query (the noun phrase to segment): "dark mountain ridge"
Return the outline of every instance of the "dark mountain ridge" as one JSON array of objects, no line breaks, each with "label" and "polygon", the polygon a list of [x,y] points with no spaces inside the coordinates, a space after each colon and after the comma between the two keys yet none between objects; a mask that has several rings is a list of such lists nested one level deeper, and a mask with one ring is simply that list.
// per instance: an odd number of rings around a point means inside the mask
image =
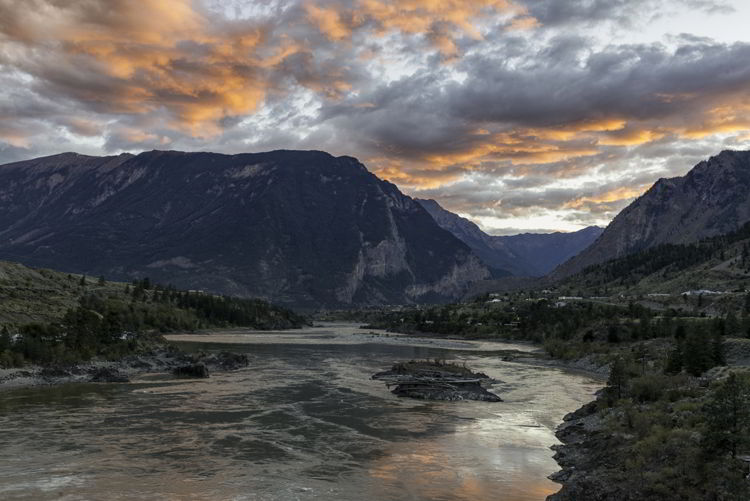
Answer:
[{"label": "dark mountain ridge", "polygon": [[659,180],[647,191],[617,215],[596,241],[583,252],[566,262],[553,272],[551,278],[558,279],[572,275],[590,266],[662,244],[681,244],[695,242],[701,239],[734,232],[750,219],[750,151],[725,151],[698,164],[684,176]]},{"label": "dark mountain ridge", "polygon": [[380,180],[353,157],[334,157],[324,152],[279,150],[274,152],[232,155],[157,151],[106,157],[94,157],[68,153],[0,166],[0,257],[32,265],[128,280],[144,276],[180,287],[244,296],[256,296],[288,304],[311,307],[356,304],[376,304],[451,300],[459,296],[470,282],[490,276],[488,271],[461,241],[438,226],[424,209],[390,183]]}]

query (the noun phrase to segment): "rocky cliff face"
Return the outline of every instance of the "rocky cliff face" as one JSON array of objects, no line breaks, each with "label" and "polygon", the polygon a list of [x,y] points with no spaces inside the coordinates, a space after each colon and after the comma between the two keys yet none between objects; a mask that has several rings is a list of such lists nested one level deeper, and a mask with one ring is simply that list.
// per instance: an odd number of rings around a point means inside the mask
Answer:
[{"label": "rocky cliff face", "polygon": [[441,227],[447,230],[468,245],[485,264],[493,269],[496,278],[504,275],[527,276],[541,276],[547,274],[560,264],[579,253],[594,241],[604,231],[595,225],[576,232],[566,233],[558,232],[546,234],[527,233],[509,236],[492,236],[484,232],[474,223],[443,208],[434,200],[417,199]]},{"label": "rocky cliff face", "polygon": [[159,282],[241,296],[258,296],[285,303],[308,307],[452,300],[472,282],[490,275],[466,245],[438,226],[421,206],[400,192],[394,185],[380,180],[355,159],[311,151],[276,151],[267,153],[232,155],[154,151],[135,156],[91,157],[71,153],[0,166],[0,256],[27,264],[122,279],[148,276]]},{"label": "rocky cliff face", "polygon": [[720,154],[698,164],[686,176],[659,180],[645,193],[622,211],[610,224],[598,239],[582,253],[563,264],[553,274],[553,278],[561,278],[574,274],[590,265],[603,262],[664,243],[689,243],[704,238],[728,233],[736,230],[750,219],[750,152],[725,151]]}]

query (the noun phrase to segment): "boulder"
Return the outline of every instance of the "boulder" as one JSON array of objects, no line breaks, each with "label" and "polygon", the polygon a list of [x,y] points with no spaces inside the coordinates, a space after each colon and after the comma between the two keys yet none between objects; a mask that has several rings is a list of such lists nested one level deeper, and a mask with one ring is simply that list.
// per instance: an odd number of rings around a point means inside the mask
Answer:
[{"label": "boulder", "polygon": [[70,371],[64,368],[60,367],[44,367],[39,374],[42,378],[47,379],[53,379],[69,377],[72,375]]},{"label": "boulder", "polygon": [[122,383],[126,383],[130,381],[128,376],[120,373],[118,369],[109,367],[102,367],[94,370],[91,374],[90,382]]},{"label": "boulder", "polygon": [[174,369],[173,374],[180,377],[199,378],[209,378],[209,372],[207,367],[204,363],[200,362],[198,363],[180,366]]},{"label": "boulder", "polygon": [[214,370],[228,371],[235,370],[249,366],[249,360],[246,354],[227,352],[219,352],[221,353],[207,355],[200,358],[200,362]]}]

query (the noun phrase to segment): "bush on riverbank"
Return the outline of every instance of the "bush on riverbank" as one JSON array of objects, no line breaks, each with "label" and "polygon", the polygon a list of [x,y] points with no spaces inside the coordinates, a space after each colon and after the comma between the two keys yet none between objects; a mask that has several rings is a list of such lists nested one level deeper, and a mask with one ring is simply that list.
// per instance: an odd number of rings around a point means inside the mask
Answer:
[{"label": "bush on riverbank", "polygon": [[608,385],[596,401],[594,414],[577,417],[588,421],[588,432],[582,437],[570,434],[579,429],[575,419],[557,433],[564,442],[572,442],[562,448],[565,457],[576,458],[567,465],[574,467],[561,492],[551,499],[584,501],[597,499],[700,500],[750,500],[750,484],[747,480],[748,464],[739,458],[750,450],[750,379],[747,374],[724,370],[715,372],[723,375],[712,382],[685,374],[638,373],[637,368],[620,359],[612,369]]}]

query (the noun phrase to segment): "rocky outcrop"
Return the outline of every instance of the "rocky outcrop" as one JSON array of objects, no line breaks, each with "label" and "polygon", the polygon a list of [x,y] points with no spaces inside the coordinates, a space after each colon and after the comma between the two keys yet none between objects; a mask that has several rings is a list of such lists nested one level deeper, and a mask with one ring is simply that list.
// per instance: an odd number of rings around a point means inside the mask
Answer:
[{"label": "rocky outcrop", "polygon": [[551,447],[555,452],[554,458],[563,470],[550,475],[549,479],[562,484],[561,490],[547,497],[547,501],[603,501],[613,499],[632,499],[623,481],[623,489],[618,489],[617,482],[612,482],[614,475],[601,475],[602,471],[606,470],[611,458],[610,442],[612,438],[605,433],[601,416],[596,412],[598,403],[594,401],[583,406],[576,411],[565,416],[563,424],[559,427],[556,433],[562,444]]},{"label": "rocky outcrop", "polygon": [[645,193],[618,214],[597,240],[583,252],[563,264],[552,273],[553,278],[558,279],[572,275],[591,265],[600,263],[662,244],[681,244],[694,242],[703,238],[726,234],[736,230],[750,219],[750,152],[746,151],[726,151],[698,164],[686,176],[659,180]]},{"label": "rocky outcrop", "polygon": [[27,386],[49,385],[76,382],[115,383],[127,383],[134,375],[146,373],[170,373],[177,377],[198,378],[208,377],[211,372],[223,372],[241,369],[250,365],[247,354],[228,352],[208,352],[186,353],[170,346],[157,348],[147,353],[127,356],[116,362],[106,362],[98,361],[61,366],[38,367],[4,370],[5,374],[0,374],[0,389]]},{"label": "rocky outcrop", "polygon": [[501,398],[485,389],[482,385],[493,383],[487,375],[480,373],[474,373],[465,367],[437,362],[424,362],[412,361],[396,364],[389,370],[373,374],[372,379],[384,381],[389,388],[393,385],[392,393],[398,396],[419,399],[452,401],[467,400],[494,402],[502,402]]},{"label": "rocky outcrop", "polygon": [[0,166],[0,255],[29,265],[124,280],[147,277],[155,282],[231,295],[261,297],[277,303],[309,307],[449,301],[458,298],[471,281],[489,277],[489,270],[474,258],[469,247],[438,225],[422,207],[393,184],[380,180],[353,157],[335,157],[320,151],[283,151],[233,155],[160,151],[110,157],[92,157],[70,153]]},{"label": "rocky outcrop", "polygon": [[201,363],[213,371],[231,371],[240,369],[249,366],[249,360],[247,355],[242,353],[236,353],[223,351],[218,353],[199,354],[196,358]]},{"label": "rocky outcrop", "polygon": [[197,378],[209,378],[209,373],[208,369],[205,364],[201,363],[195,363],[191,364],[179,366],[173,369],[173,374],[180,377]]},{"label": "rocky outcrop", "polygon": [[125,374],[121,373],[117,368],[109,367],[101,367],[93,370],[91,376],[90,382],[115,383],[126,383],[130,381],[129,377]]}]

